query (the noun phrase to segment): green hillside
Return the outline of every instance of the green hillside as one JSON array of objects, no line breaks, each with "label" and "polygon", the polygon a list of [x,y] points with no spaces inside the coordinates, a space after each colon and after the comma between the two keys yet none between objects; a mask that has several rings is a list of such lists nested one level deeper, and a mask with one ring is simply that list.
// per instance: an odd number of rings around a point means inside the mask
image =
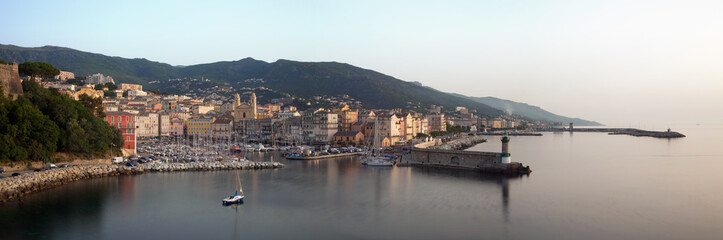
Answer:
[{"label": "green hillside", "polygon": [[149,61],[145,59],[129,59],[117,57],[111,57],[103,55],[79,51],[73,49],[60,47],[48,46],[36,48],[27,48],[10,45],[4,45],[0,44],[0,58],[8,62],[16,62],[20,63],[28,61],[37,62],[47,62],[62,70],[70,71],[76,74],[76,76],[85,76],[97,73],[101,73],[105,75],[112,76],[116,82],[144,84],[150,81],[178,77],[177,69],[171,65],[167,64]]},{"label": "green hillside", "polygon": [[[195,87],[208,87],[212,85],[226,84],[236,87],[255,87],[262,86],[302,97],[308,97],[318,95],[336,95],[345,94],[363,102],[366,106],[378,108],[393,108],[416,109],[425,108],[433,104],[451,109],[457,106],[465,106],[484,115],[499,116],[502,112],[486,105],[468,99],[462,98],[404,81],[370,70],[359,68],[348,64],[332,62],[300,62],[284,60],[269,63],[248,58],[237,61],[220,62],[181,67],[175,67],[168,64],[149,61],[145,59],[128,59],[78,51],[73,49],[49,46],[34,48],[26,48],[10,45],[0,45],[0,59],[10,62],[41,61],[50,63],[61,69],[73,72],[79,76],[101,73],[111,76],[119,83],[134,83],[143,84],[148,88],[157,88],[181,94],[168,79],[186,77],[211,79],[211,82],[193,85]],[[244,81],[249,79],[264,79],[262,82]]]},{"label": "green hillside", "polygon": [[[336,62],[302,62],[286,60],[280,60],[270,63],[249,58],[245,58],[237,61],[227,61],[181,67],[175,67],[168,64],[150,61],[145,59],[129,59],[79,51],[68,48],[49,46],[34,48],[28,48],[0,44],[0,59],[10,62],[47,62],[61,69],[73,72],[79,76],[101,73],[111,76],[119,83],[132,83],[143,84],[147,89],[156,88],[165,91],[182,94],[194,89],[204,89],[219,85],[230,85],[237,89],[244,87],[265,87],[301,97],[347,95],[362,102],[366,107],[383,108],[423,109],[431,105],[443,106],[448,110],[458,106],[465,106],[487,116],[497,116],[507,112],[535,120],[550,122],[572,122],[578,125],[601,125],[596,122],[556,115],[535,106],[492,97],[477,98],[441,92],[414,82],[408,82],[374,71]],[[168,81],[173,78],[208,79],[210,81]]]}]

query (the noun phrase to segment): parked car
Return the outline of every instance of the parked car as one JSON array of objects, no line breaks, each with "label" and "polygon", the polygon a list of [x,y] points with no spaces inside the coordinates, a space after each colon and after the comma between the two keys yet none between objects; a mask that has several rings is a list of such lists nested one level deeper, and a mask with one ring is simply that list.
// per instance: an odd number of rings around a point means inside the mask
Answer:
[{"label": "parked car", "polygon": [[46,169],[54,169],[58,167],[54,164],[52,163],[47,163],[46,165]]},{"label": "parked car", "polygon": [[4,172],[4,169],[2,168],[0,168],[0,173]]},{"label": "parked car", "polygon": [[62,168],[66,168],[71,166],[68,164],[63,164],[58,167]]},{"label": "parked car", "polygon": [[12,177],[13,175],[13,177],[21,175],[21,174],[16,172],[16,173],[11,174]]}]

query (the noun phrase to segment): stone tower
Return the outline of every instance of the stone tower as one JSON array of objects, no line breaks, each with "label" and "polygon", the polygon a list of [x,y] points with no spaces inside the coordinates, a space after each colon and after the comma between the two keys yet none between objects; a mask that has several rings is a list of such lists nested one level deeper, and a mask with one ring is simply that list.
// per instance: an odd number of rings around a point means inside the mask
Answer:
[{"label": "stone tower", "polygon": [[251,103],[253,110],[253,116],[257,116],[257,98],[255,94],[256,93],[252,93],[251,98]]},{"label": "stone tower", "polygon": [[235,96],[234,107],[237,107],[241,105],[240,101],[240,97],[238,93],[236,93]]},{"label": "stone tower", "polygon": [[504,134],[501,140],[502,144],[501,163],[511,163],[511,155],[509,152],[509,147],[510,137],[509,137],[507,132],[504,132]]},{"label": "stone tower", "polygon": [[19,64],[15,63],[10,64],[0,64],[0,87],[1,85],[3,90],[2,94],[7,97],[9,94],[13,94],[13,99],[16,99],[18,95],[23,94],[22,86],[21,84],[21,80],[19,76],[18,65]]}]

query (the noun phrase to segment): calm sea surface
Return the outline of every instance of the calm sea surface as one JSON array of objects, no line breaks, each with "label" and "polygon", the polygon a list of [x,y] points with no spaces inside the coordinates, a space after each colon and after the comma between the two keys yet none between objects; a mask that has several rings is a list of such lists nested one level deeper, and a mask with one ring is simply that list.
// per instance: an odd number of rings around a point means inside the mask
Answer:
[{"label": "calm sea surface", "polygon": [[[595,133],[546,133],[541,137],[512,137],[511,145],[512,159],[531,166],[533,173],[525,177],[502,178],[465,171],[399,167],[389,168],[361,166],[356,158],[313,161],[287,161],[274,154],[274,160],[286,163],[286,168],[270,170],[240,171],[246,198],[244,204],[234,208],[221,206],[220,201],[236,188],[234,171],[165,173],[102,178],[77,182],[28,195],[22,204],[14,203],[0,205],[0,239],[484,239],[723,239],[723,126],[697,126],[676,129],[689,137],[670,140]],[[469,150],[500,151],[499,137],[490,136],[489,141]],[[267,160],[273,157],[270,153],[255,156]]]}]

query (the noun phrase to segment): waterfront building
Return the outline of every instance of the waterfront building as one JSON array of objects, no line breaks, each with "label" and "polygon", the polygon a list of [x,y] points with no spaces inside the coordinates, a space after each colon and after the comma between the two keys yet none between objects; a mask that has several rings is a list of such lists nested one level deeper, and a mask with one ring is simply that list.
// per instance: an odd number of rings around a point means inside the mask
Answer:
[{"label": "waterfront building", "polygon": [[376,115],[374,111],[364,110],[365,111],[361,111],[358,113],[358,117],[357,121],[360,122],[374,122]]},{"label": "waterfront building", "polygon": [[159,113],[158,116],[158,130],[159,136],[167,136],[171,135],[170,130],[170,116],[166,113]]},{"label": "waterfront building", "polygon": [[363,133],[365,132],[365,128],[367,124],[368,123],[360,121],[353,124],[352,123],[351,131],[358,131]]},{"label": "waterfront building", "polygon": [[159,124],[159,118],[157,113],[142,112],[137,115],[136,118],[137,133],[137,137],[146,137],[146,138],[158,136]]},{"label": "waterfront building", "polygon": [[333,140],[333,136],[338,130],[338,114],[331,113],[322,108],[312,111],[307,111],[302,114],[302,134],[305,141],[314,142],[329,142]]},{"label": "waterfront building", "polygon": [[356,131],[344,131],[340,132],[337,132],[333,137],[333,143],[335,143],[341,145],[350,145],[357,146],[364,141],[364,135],[362,132]]},{"label": "waterfront building", "polygon": [[172,118],[178,118],[184,121],[185,121],[191,117],[191,116],[190,112],[175,111],[171,111],[173,112],[168,113],[171,119]]},{"label": "waterfront building", "polygon": [[403,134],[402,125],[400,120],[401,118],[395,114],[381,114],[377,116],[378,120],[375,122],[380,125],[379,130],[380,137],[384,137],[389,138],[392,144],[402,140],[402,132]]},{"label": "waterfront building", "polygon": [[282,118],[278,128],[276,128],[276,136],[280,137],[280,138],[285,140],[289,143],[293,144],[297,144],[301,143],[302,139],[302,125],[301,116],[302,115],[297,116],[286,118]]},{"label": "waterfront building", "polygon": [[233,121],[231,118],[221,117],[223,118],[218,118],[214,120],[212,127],[212,133],[214,137],[227,137],[231,136],[233,128]]},{"label": "waterfront building", "polygon": [[184,135],[184,120],[179,118],[171,118],[169,122],[169,134],[173,136],[180,136]]},{"label": "waterfront building", "polygon": [[202,136],[211,135],[213,131],[212,126],[213,122],[215,121],[215,117],[206,117],[199,116],[188,119],[186,122],[187,135]]},{"label": "waterfront building", "polygon": [[447,130],[446,127],[446,122],[445,115],[443,114],[433,114],[427,116],[427,120],[429,125],[430,131],[431,132],[437,132],[435,131],[443,132]]},{"label": "waterfront building", "polygon": [[124,112],[111,111],[105,113],[106,115],[104,119],[107,122],[112,126],[117,128],[121,131],[124,142],[123,149],[135,149],[135,141],[136,137],[135,134],[136,130],[135,123],[135,114]]},{"label": "waterfront building", "polygon": [[340,112],[339,115],[339,131],[352,131],[351,129],[353,124],[357,122],[358,122],[358,116],[359,112],[356,110],[351,110],[347,109],[345,110]]}]

